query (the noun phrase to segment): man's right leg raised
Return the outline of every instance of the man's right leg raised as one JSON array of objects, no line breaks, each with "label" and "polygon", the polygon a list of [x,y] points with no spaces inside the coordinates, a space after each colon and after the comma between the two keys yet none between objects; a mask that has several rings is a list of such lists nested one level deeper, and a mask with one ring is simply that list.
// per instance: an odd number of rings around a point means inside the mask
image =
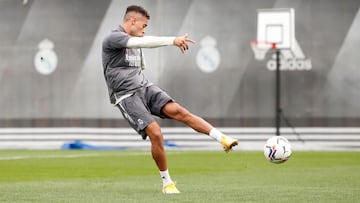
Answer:
[{"label": "man's right leg raised", "polygon": [[169,117],[179,121],[187,125],[192,128],[198,132],[208,135],[216,140],[221,143],[225,151],[225,152],[229,152],[232,148],[232,147],[237,145],[238,141],[235,139],[231,137],[225,135],[203,119],[191,113],[186,109],[175,102],[169,102],[162,109],[163,113]]}]

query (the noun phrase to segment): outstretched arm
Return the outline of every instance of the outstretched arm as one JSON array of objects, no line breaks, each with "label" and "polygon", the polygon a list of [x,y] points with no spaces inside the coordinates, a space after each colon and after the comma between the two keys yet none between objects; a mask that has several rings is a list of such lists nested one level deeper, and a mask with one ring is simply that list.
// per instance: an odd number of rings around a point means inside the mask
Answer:
[{"label": "outstretched arm", "polygon": [[184,35],[179,37],[158,37],[154,36],[134,37],[130,37],[127,43],[126,47],[131,48],[153,48],[172,45],[179,47],[182,53],[189,49],[188,42],[195,43],[192,39],[188,38],[188,34]]}]

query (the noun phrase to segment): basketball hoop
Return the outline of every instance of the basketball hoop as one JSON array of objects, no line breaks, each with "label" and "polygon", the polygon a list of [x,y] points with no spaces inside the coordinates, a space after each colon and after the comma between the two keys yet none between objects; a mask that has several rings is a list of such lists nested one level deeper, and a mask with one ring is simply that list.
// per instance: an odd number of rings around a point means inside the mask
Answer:
[{"label": "basketball hoop", "polygon": [[263,41],[263,42],[255,40],[252,40],[251,43],[251,47],[254,53],[255,59],[258,60],[262,60],[264,59],[266,54],[270,48],[272,49],[276,49],[276,43],[274,42],[269,42]]}]

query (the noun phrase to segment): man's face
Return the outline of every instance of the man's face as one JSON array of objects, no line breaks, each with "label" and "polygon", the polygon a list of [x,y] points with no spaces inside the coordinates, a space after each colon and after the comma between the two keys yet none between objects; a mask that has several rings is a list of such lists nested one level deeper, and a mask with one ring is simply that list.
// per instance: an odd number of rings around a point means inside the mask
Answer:
[{"label": "man's face", "polygon": [[148,19],[142,15],[141,14],[137,14],[133,16],[132,15],[131,24],[131,33],[128,33],[132,36],[140,37],[144,36],[145,32],[145,28],[147,27]]}]

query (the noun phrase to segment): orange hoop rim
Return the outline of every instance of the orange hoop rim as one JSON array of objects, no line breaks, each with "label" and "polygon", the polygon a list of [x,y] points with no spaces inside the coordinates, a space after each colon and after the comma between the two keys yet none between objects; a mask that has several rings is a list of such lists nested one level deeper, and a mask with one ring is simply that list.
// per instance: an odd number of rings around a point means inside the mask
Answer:
[{"label": "orange hoop rim", "polygon": [[275,42],[263,41],[253,40],[249,43],[256,45],[263,44],[270,45],[271,49],[276,49],[277,45],[276,47],[277,43]]}]

